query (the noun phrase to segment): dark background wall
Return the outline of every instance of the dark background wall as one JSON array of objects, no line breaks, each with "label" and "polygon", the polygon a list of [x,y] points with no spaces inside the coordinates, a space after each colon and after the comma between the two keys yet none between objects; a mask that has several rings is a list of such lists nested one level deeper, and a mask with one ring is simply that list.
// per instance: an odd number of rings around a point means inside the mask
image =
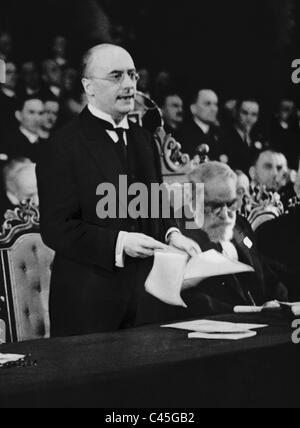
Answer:
[{"label": "dark background wall", "polygon": [[41,0],[2,0],[0,8],[0,21],[2,28],[6,27],[12,30],[16,40],[16,56],[21,60],[31,57],[44,58],[49,54],[47,48],[52,36],[58,33],[62,33],[69,37],[71,42],[71,54],[76,64],[83,50],[94,42],[109,41],[118,42],[131,49],[139,66],[147,66],[153,73],[163,69],[170,70],[186,90],[195,84],[202,86],[212,86],[224,97],[248,94],[259,97],[265,104],[274,103],[278,97],[288,92],[298,95],[299,88],[291,84],[291,64],[293,59],[300,57],[300,6],[298,0],[190,0],[186,1],[156,0]]}]

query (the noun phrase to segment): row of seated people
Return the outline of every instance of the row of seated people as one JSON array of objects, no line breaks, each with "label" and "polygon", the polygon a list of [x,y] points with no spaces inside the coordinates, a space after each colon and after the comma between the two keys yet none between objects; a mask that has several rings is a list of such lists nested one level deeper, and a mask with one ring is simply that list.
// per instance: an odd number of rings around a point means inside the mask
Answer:
[{"label": "row of seated people", "polygon": [[297,169],[297,160],[300,154],[300,109],[294,101],[288,97],[280,101],[278,110],[270,121],[261,121],[262,109],[259,102],[252,98],[237,99],[228,101],[221,110],[218,96],[212,89],[204,89],[195,91],[187,108],[186,109],[182,98],[176,90],[168,93],[162,98],[161,107],[167,133],[171,133],[182,144],[182,151],[189,154],[192,159],[197,153],[197,148],[204,143],[210,147],[210,159],[226,162],[235,170],[242,170],[247,175],[251,166],[251,159],[263,150],[269,148],[284,153],[291,168]]}]

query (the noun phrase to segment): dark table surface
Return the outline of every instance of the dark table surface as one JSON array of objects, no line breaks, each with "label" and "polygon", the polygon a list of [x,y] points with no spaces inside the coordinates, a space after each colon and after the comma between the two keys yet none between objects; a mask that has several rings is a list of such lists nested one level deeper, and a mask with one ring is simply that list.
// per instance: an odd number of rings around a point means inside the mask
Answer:
[{"label": "dark table surface", "polygon": [[119,332],[89,336],[47,340],[6,345],[0,346],[0,353],[31,354],[33,359],[38,361],[37,367],[0,369],[0,407],[63,407],[140,408],[165,407],[169,408],[234,407],[299,407],[300,363],[300,346],[292,343],[292,321],[276,316],[251,316],[231,315],[212,318],[224,321],[261,323],[269,324],[268,328],[259,331],[256,337],[236,342],[228,341],[188,340],[187,332],[150,326]]}]

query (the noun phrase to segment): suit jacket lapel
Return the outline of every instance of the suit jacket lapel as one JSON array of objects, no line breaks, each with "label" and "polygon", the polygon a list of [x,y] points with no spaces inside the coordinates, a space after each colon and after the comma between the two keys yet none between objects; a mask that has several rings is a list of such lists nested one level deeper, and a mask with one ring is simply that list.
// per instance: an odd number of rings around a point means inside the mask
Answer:
[{"label": "suit jacket lapel", "polygon": [[109,136],[104,128],[90,112],[86,108],[82,113],[81,117],[83,128],[84,138],[83,140],[87,149],[98,167],[107,179],[108,182],[113,184],[117,189],[119,186],[119,176],[127,173],[122,165],[114,147],[114,143]]}]

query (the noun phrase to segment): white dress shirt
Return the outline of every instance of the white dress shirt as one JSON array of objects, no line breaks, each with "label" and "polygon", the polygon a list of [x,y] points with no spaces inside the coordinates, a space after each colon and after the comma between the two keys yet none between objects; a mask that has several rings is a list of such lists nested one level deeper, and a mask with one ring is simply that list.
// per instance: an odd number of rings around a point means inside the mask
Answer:
[{"label": "white dress shirt", "polygon": [[[108,122],[116,129],[121,128],[125,130],[129,129],[129,125],[127,116],[126,115],[118,125],[109,114],[103,112],[89,103],[88,108],[92,115],[100,119]],[[125,268],[125,254],[124,249],[127,237],[130,232],[120,231],[118,237],[116,246],[115,259],[115,266],[119,268]],[[119,139],[117,132],[110,130],[105,130],[114,143],[118,143]],[[170,236],[173,232],[181,232],[176,228],[172,228],[167,231],[166,237],[166,241],[167,243]],[[126,146],[127,144],[127,136],[125,131],[123,136]]]},{"label": "white dress shirt", "polygon": [[19,127],[21,133],[28,139],[31,144],[36,144],[38,141],[39,140],[39,136],[36,134],[35,134],[21,126],[20,129]]},{"label": "white dress shirt", "polygon": [[210,130],[210,126],[199,119],[195,117],[194,120],[194,121],[198,127],[202,130],[205,135],[207,135],[208,134]]}]

